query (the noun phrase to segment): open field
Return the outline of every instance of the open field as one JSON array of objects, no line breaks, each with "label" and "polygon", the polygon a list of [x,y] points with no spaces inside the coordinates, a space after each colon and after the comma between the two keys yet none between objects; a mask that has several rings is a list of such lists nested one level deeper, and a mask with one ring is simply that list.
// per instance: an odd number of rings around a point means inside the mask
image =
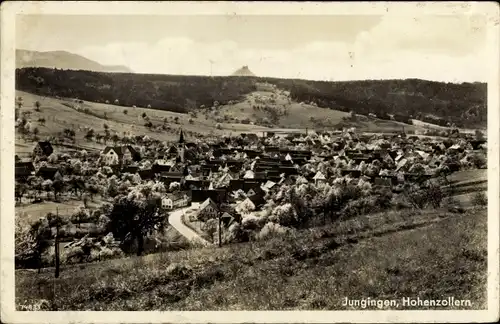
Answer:
[{"label": "open field", "polygon": [[[16,96],[22,96],[24,104],[21,113],[27,111],[31,113],[29,119],[39,130],[38,137],[43,139],[49,136],[56,136],[66,128],[73,129],[76,133],[74,146],[58,147],[61,151],[70,151],[75,149],[102,150],[105,145],[101,143],[89,142],[84,139],[86,132],[85,127],[91,128],[98,133],[104,133],[104,124],[108,124],[111,134],[115,133],[121,136],[126,133],[133,135],[147,135],[152,138],[164,141],[171,141],[177,139],[179,128],[199,134],[232,135],[241,133],[273,131],[304,132],[306,128],[313,128],[314,124],[310,118],[323,121],[328,120],[332,125],[341,123],[344,127],[356,127],[358,131],[369,132],[383,132],[390,133],[404,129],[408,131],[414,130],[413,126],[395,122],[360,116],[357,121],[342,122],[342,118],[348,115],[344,112],[293,102],[288,106],[288,115],[280,118],[279,125],[273,128],[249,124],[229,123],[220,123],[221,129],[216,129],[217,122],[209,115],[207,119],[201,112],[194,118],[187,114],[144,108],[125,107],[109,104],[86,102],[80,104],[68,99],[62,99],[40,96],[21,91],[16,91]],[[254,112],[252,102],[245,101],[221,107],[218,115],[241,116],[240,120],[247,118],[253,121],[260,117],[265,116],[265,112]],[[32,144],[17,136],[16,143],[16,154],[27,155],[33,148]],[[172,131],[157,131],[151,130],[144,126],[145,122],[142,116],[145,112],[154,126],[162,126],[167,119],[166,125],[170,127]],[[37,100],[42,104],[39,112],[34,110],[34,105]],[[85,108],[89,112],[77,111],[76,107]],[[37,122],[41,118],[45,119],[44,125]],[[178,118],[177,124],[173,118]]]},{"label": "open field", "polygon": [[[60,278],[52,279],[53,269],[47,268],[40,275],[31,270],[17,270],[16,275],[16,298],[19,305],[27,305],[41,299],[47,300],[50,309],[67,310],[260,310],[295,309],[344,309],[340,304],[344,296],[385,298],[418,297],[426,299],[439,299],[445,296],[459,296],[472,301],[474,310],[485,308],[486,262],[486,231],[487,225],[486,208],[459,214],[451,214],[443,211],[393,212],[365,216],[324,227],[299,232],[287,238],[275,238],[268,241],[228,245],[221,248],[214,247],[128,258],[78,266],[63,267]],[[27,289],[35,286],[39,289]]]},{"label": "open field", "polygon": [[447,177],[449,182],[455,185],[461,184],[469,182],[482,181],[487,181],[487,169],[475,169],[473,170],[466,170],[452,173],[452,174]]},{"label": "open field", "polygon": [[[177,131],[181,127],[186,131],[194,131],[207,134],[211,132],[221,135],[225,132],[245,132],[253,129],[252,125],[244,125],[222,124],[223,128],[219,131],[215,129],[215,123],[201,118],[195,119],[193,124],[189,123],[190,116],[186,114],[142,108],[123,107],[107,104],[86,102],[79,104],[69,100],[38,96],[27,92],[16,91],[16,96],[22,96],[24,103],[21,113],[26,110],[31,112],[30,120],[34,121],[40,132],[38,137],[54,136],[66,128],[75,129],[78,146],[90,144],[83,138],[85,134],[84,127],[92,128],[97,132],[104,132],[104,124],[108,125],[111,132],[115,131],[120,135],[127,133],[134,135],[147,135],[153,138],[165,141],[173,140],[178,137]],[[150,130],[144,126],[145,122],[142,117],[143,112],[147,114],[154,125],[163,125],[163,118],[170,119],[168,124],[175,132],[158,132]],[[72,108],[78,106],[89,109],[90,115]],[[38,100],[41,104],[40,112],[34,111],[34,104]],[[45,125],[39,125],[37,122],[39,118],[45,118]],[[179,118],[179,124],[172,122],[175,117]],[[123,114],[126,109],[127,114]]]},{"label": "open field", "polygon": [[[449,127],[448,127],[437,125],[422,121],[414,119],[412,119],[412,121],[413,125],[424,128],[439,130],[448,130],[451,128]],[[474,134],[475,130],[475,129],[462,128],[458,128],[461,133]],[[486,131],[486,128],[484,128],[483,131]]]}]

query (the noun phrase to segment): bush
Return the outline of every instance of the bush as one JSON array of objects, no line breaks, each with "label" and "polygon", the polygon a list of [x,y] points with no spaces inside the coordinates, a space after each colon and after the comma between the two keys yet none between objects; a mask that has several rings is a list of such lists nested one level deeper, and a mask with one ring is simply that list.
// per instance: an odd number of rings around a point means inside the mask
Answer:
[{"label": "bush", "polygon": [[434,208],[439,208],[444,198],[444,194],[441,188],[442,187],[437,184],[430,184],[428,188],[425,189],[425,194],[427,202],[427,204],[431,204]]},{"label": "bush", "polygon": [[454,197],[447,197],[447,198],[443,200],[443,207],[445,207],[449,212],[456,213],[460,213],[464,212],[464,209],[460,202]]},{"label": "bush", "polygon": [[377,197],[365,197],[355,200],[349,201],[342,211],[342,218],[349,218],[361,215],[377,212],[380,208],[377,204]]},{"label": "bush", "polygon": [[293,224],[298,220],[298,216],[297,213],[292,205],[293,204],[288,203],[283,205],[275,207],[269,217],[269,220],[273,223],[285,226],[289,226]]},{"label": "bush", "polygon": [[272,222],[267,222],[264,226],[256,236],[257,241],[258,240],[263,240],[276,237],[277,236],[281,236],[286,234],[289,233],[290,229],[288,228]]},{"label": "bush", "polygon": [[183,278],[188,278],[192,273],[193,272],[191,268],[185,265],[177,263],[173,263],[168,266],[166,270],[166,274],[180,279]]},{"label": "bush", "polygon": [[483,192],[478,192],[473,195],[472,200],[473,205],[478,206],[487,206],[488,204],[488,202],[486,194]]}]

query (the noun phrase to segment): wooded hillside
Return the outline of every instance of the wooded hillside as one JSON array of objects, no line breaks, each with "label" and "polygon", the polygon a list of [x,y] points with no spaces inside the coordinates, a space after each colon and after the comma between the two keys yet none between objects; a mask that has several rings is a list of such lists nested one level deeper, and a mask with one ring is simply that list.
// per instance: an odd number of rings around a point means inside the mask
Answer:
[{"label": "wooded hillside", "polygon": [[267,82],[275,85],[280,89],[290,91],[291,98],[299,102],[313,102],[320,107],[352,112],[365,115],[372,113],[380,118],[389,119],[388,114],[396,115],[397,120],[404,121],[413,118],[442,125],[453,123],[460,127],[482,127],[486,126],[487,108],[487,85],[483,83],[467,83],[457,84],[437,82],[416,79],[396,80],[375,80],[335,82],[249,77],[217,77],[95,72],[40,68],[24,68],[16,70],[16,89],[43,95],[76,98],[89,101],[117,103],[124,106],[150,107],[154,109],[185,112],[204,106],[211,107],[216,100],[221,104],[244,99],[245,95],[256,90],[255,82]]}]

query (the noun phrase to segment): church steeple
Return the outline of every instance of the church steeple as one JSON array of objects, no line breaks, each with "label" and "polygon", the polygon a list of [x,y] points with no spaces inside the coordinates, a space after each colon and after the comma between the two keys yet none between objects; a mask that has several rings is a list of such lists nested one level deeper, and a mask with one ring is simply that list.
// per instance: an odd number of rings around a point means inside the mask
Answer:
[{"label": "church steeple", "polygon": [[184,138],[183,131],[181,128],[180,133],[179,140],[179,144],[183,144],[184,142]]}]

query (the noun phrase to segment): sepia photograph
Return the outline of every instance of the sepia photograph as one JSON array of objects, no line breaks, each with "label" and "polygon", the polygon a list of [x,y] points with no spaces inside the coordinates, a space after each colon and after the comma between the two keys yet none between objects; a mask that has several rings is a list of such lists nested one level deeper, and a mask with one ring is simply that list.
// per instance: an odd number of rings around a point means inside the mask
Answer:
[{"label": "sepia photograph", "polygon": [[293,322],[496,321],[499,315],[498,278],[498,212],[499,6],[494,3],[423,3],[161,2],[23,2],[2,3],[2,102],[1,136],[2,323],[130,322]]}]

